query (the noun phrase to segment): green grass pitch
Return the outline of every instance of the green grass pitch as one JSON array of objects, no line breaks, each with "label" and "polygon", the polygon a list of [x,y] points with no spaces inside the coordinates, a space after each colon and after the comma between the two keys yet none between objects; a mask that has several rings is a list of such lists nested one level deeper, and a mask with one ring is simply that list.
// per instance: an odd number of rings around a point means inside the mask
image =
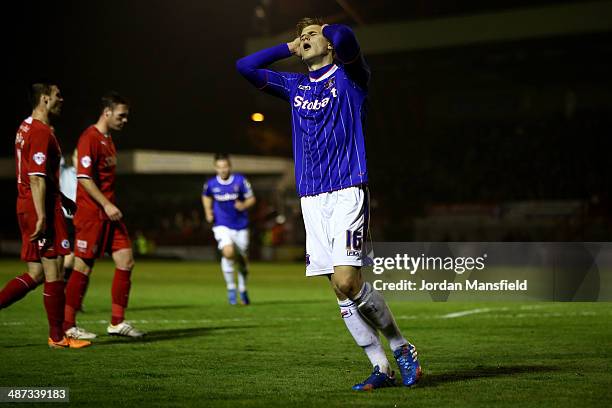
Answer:
[{"label": "green grass pitch", "polygon": [[[83,406],[214,406],[411,407],[463,406],[468,407],[532,407],[609,406],[611,399],[612,303],[463,303],[389,302],[405,335],[417,346],[425,375],[416,387],[377,390],[368,394],[351,391],[351,385],[364,379],[372,370],[363,352],[353,342],[341,319],[332,293],[325,278],[304,278],[302,265],[259,263],[251,265],[250,293],[253,305],[229,307],[218,264],[197,262],[141,261],[136,266],[127,318],[149,333],[143,341],[107,337],[104,332],[110,313],[110,289],[113,267],[107,260],[97,264],[78,324],[101,335],[90,348],[81,350],[49,350],[46,345],[47,327],[40,288],[9,308],[0,311],[0,386],[69,386],[71,403]],[[0,285],[24,270],[23,263],[5,260],[0,261]],[[487,310],[448,319],[444,315],[480,308]]]}]

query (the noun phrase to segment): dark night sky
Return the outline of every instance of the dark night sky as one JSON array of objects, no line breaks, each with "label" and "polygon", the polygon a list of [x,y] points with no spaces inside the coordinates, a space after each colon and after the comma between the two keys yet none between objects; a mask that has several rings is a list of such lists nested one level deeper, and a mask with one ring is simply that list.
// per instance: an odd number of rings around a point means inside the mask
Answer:
[{"label": "dark night sky", "polygon": [[65,150],[73,147],[81,131],[97,118],[97,104],[100,96],[107,90],[116,90],[130,98],[133,107],[129,125],[118,138],[119,147],[125,149],[140,147],[206,151],[223,150],[241,151],[240,137],[248,123],[252,105],[249,86],[237,73],[234,67],[236,59],[243,55],[244,43],[249,33],[255,0],[203,1],[157,1],[90,2],[28,2],[17,7],[5,38],[12,38],[8,62],[11,70],[9,83],[10,113],[2,116],[2,131],[6,136],[0,150],[2,156],[12,155],[14,133],[20,121],[29,114],[26,96],[28,84],[36,78],[47,77],[59,80],[65,100],[62,117],[56,121],[57,133]]}]

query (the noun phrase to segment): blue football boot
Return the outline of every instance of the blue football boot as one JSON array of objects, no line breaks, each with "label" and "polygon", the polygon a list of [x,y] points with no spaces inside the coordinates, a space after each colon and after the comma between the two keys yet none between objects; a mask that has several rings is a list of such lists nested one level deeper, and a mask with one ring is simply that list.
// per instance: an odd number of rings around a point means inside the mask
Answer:
[{"label": "blue football boot", "polygon": [[380,371],[379,366],[375,366],[373,371],[371,375],[365,380],[361,383],[356,384],[352,388],[353,390],[362,391],[368,391],[373,390],[378,388],[391,387],[395,386],[395,380],[393,371],[390,376]]},{"label": "blue football boot", "polygon": [[242,291],[244,292],[240,292],[240,299],[242,304],[244,305],[248,305],[250,304],[250,300],[249,297],[247,293],[247,291]]},{"label": "blue football boot", "polygon": [[399,368],[402,379],[402,384],[407,387],[414,385],[418,381],[422,374],[422,370],[418,361],[417,352],[415,346],[409,343],[397,349],[393,353]]},{"label": "blue football boot", "polygon": [[236,305],[237,303],[237,294],[236,289],[228,289],[228,300],[230,305]]}]

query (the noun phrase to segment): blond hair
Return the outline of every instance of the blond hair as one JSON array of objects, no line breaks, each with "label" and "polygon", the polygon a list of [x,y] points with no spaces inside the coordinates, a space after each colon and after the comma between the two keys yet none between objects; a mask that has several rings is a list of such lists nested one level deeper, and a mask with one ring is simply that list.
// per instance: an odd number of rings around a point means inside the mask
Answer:
[{"label": "blond hair", "polygon": [[321,26],[325,24],[324,23],[322,19],[318,17],[313,18],[311,17],[305,17],[298,21],[296,25],[296,37],[300,37],[302,32],[305,27],[307,27],[311,25],[317,25]]}]

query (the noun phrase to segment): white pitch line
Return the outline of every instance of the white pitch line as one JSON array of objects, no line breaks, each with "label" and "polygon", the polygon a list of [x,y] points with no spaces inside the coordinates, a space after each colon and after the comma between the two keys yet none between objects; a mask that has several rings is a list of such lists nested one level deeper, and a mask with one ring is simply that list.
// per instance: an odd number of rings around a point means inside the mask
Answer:
[{"label": "white pitch line", "polygon": [[444,315],[441,316],[441,318],[455,318],[480,313],[485,313],[490,311],[492,309],[486,308],[477,308],[479,309],[475,309],[458,312],[451,313]]}]

